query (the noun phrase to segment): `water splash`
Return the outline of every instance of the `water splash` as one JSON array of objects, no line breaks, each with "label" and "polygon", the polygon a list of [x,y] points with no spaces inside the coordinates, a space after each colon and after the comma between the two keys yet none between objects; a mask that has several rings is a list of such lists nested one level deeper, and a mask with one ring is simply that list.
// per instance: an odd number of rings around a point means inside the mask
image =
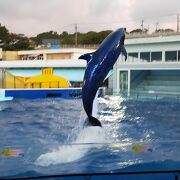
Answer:
[{"label": "water splash", "polygon": [[104,129],[100,127],[88,127],[83,129],[82,130],[78,135],[76,139],[73,143],[73,144],[62,145],[57,148],[58,149],[53,150],[50,152],[40,155],[40,157],[36,160],[35,164],[41,166],[45,166],[54,165],[62,163],[66,163],[71,162],[78,160],[87,154],[91,147],[95,147],[98,148],[100,143],[105,143],[106,141],[106,135]]},{"label": "water splash", "polygon": [[[54,165],[62,163],[66,163],[71,162],[78,160],[84,156],[86,155],[92,146],[98,148],[101,143],[106,143],[107,141],[106,135],[104,129],[100,127],[92,127],[94,126],[86,127],[84,129],[84,121],[87,117],[84,111],[82,109],[78,126],[73,129],[71,134],[68,138],[68,140],[72,140],[71,144],[62,145],[55,149],[50,152],[40,155],[38,159],[36,160],[35,164],[41,166],[45,166]],[[93,116],[97,117],[97,107],[98,109],[97,94],[93,105]]]}]

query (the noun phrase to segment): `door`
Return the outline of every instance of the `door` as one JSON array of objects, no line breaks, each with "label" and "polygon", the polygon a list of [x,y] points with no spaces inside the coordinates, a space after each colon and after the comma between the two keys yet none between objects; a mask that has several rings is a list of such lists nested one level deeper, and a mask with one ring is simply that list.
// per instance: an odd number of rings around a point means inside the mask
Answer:
[{"label": "door", "polygon": [[120,75],[119,73],[120,78],[119,87],[120,85],[119,89],[120,87],[120,92],[127,92],[128,90],[128,71],[120,71]]}]

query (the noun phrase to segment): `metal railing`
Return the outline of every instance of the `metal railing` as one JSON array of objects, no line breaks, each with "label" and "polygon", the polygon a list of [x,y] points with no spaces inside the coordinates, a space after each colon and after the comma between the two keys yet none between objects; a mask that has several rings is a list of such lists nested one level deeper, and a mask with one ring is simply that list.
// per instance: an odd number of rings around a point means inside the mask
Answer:
[{"label": "metal railing", "polygon": [[180,101],[180,91],[179,93],[177,92],[172,92],[156,91],[134,91],[132,90],[129,92],[126,91],[118,93],[114,93],[114,95],[119,95],[125,98],[130,99],[145,99],[143,100],[148,99],[146,100],[150,99],[159,100],[161,99],[174,100]]}]

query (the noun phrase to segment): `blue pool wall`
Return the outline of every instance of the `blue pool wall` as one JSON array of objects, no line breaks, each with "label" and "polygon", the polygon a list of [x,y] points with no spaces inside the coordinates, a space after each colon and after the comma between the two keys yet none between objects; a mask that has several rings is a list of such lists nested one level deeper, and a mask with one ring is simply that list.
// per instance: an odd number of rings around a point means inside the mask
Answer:
[{"label": "blue pool wall", "polygon": [[[82,88],[69,88],[67,89],[6,89],[5,92],[5,96],[8,97],[10,96],[16,98],[34,99],[41,98],[72,98],[81,98],[82,94]],[[102,97],[104,94],[104,90],[105,89],[101,88],[99,90],[99,97]]]}]

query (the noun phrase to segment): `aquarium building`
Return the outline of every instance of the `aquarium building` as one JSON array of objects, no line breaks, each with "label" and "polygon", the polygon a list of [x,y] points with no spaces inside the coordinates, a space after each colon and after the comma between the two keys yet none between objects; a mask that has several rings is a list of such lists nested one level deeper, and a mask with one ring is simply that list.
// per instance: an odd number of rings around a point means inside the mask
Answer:
[{"label": "aquarium building", "polygon": [[[42,74],[42,68],[53,68],[53,74],[60,76],[70,82],[71,87],[81,87],[82,82],[86,65],[86,61],[77,59],[79,56],[85,53],[92,52],[92,50],[86,49],[81,49],[69,48],[67,49],[52,49],[32,50],[26,51],[10,52],[11,56],[9,56],[9,52],[5,52],[6,56],[11,57],[10,59],[3,59],[0,63],[0,88],[7,89],[12,89],[27,88],[26,82],[28,79]],[[14,54],[19,55],[14,59],[12,59]],[[41,88],[41,85],[36,85],[32,86]]]},{"label": "aquarium building", "polygon": [[125,44],[126,49],[128,53],[127,61],[125,61],[124,57],[120,56],[117,62],[114,67],[113,76],[109,80],[109,87],[113,92],[114,94],[126,92],[129,94],[134,92],[141,93],[151,93],[149,94],[157,93],[176,94],[180,94],[180,34],[175,36],[170,36],[148,37],[142,38],[126,39]]}]

